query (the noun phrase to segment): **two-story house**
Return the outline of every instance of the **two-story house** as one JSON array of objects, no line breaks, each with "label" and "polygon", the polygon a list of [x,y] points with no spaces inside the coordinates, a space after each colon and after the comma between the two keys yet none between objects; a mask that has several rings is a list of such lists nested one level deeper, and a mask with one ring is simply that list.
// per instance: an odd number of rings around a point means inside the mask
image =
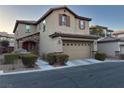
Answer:
[{"label": "two-story house", "polygon": [[66,54],[68,54],[70,59],[79,59],[92,57],[94,52],[97,51],[97,45],[96,41],[98,38],[97,36],[91,35],[89,33],[89,23],[91,20],[91,18],[83,17],[78,15],[71,10],[66,6],[61,6],[63,7],[52,8],[47,11],[38,21],[33,21],[17,20],[14,28],[15,38],[15,49],[22,48],[23,48],[29,51],[35,50],[41,56],[48,53],[55,52],[63,52]]}]

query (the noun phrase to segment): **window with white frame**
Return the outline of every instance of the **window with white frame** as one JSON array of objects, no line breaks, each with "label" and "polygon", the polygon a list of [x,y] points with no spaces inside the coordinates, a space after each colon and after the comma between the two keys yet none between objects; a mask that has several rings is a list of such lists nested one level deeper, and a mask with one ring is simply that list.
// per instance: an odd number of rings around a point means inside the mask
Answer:
[{"label": "window with white frame", "polygon": [[61,26],[65,26],[70,27],[70,16],[69,16],[65,14],[59,14],[59,25]]},{"label": "window with white frame", "polygon": [[66,15],[62,15],[61,19],[62,17],[61,21],[62,19],[62,25],[66,25],[67,21],[67,16]]},{"label": "window with white frame", "polygon": [[80,19],[79,24],[80,29],[85,29],[85,22],[81,20]]},{"label": "window with white frame", "polygon": [[26,32],[30,32],[31,30],[31,29],[30,25],[26,25]]}]

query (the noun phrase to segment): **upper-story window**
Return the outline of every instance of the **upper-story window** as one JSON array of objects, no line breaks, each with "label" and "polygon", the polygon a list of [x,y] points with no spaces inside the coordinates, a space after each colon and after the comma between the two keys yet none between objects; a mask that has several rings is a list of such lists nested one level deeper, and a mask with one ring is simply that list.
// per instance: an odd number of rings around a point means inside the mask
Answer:
[{"label": "upper-story window", "polygon": [[70,17],[64,14],[59,14],[59,25],[62,26],[70,26]]},{"label": "upper-story window", "polygon": [[67,23],[67,16],[66,15],[62,15],[61,21],[62,19],[62,25],[66,25]]},{"label": "upper-story window", "polygon": [[31,28],[30,25],[26,25],[26,32],[30,32]]},{"label": "upper-story window", "polygon": [[79,22],[79,28],[82,29],[80,30],[85,29],[85,22],[81,20]]},{"label": "upper-story window", "polygon": [[43,24],[43,32],[46,31],[46,21],[44,19]]}]

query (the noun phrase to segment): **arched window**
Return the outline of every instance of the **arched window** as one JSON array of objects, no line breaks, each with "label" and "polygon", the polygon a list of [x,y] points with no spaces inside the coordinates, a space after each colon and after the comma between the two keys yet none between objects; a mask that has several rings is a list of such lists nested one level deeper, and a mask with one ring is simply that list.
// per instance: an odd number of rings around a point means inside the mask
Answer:
[{"label": "arched window", "polygon": [[68,16],[65,14],[59,14],[59,25],[62,26],[70,26],[70,16]]}]

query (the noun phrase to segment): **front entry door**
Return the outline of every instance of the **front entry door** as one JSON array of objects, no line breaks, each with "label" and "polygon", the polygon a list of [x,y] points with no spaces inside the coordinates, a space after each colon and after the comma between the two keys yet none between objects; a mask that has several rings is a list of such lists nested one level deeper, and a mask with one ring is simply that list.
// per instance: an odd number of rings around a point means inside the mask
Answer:
[{"label": "front entry door", "polygon": [[36,46],[36,43],[32,41],[27,41],[23,43],[23,49],[27,49],[25,50],[30,51],[35,50]]}]

